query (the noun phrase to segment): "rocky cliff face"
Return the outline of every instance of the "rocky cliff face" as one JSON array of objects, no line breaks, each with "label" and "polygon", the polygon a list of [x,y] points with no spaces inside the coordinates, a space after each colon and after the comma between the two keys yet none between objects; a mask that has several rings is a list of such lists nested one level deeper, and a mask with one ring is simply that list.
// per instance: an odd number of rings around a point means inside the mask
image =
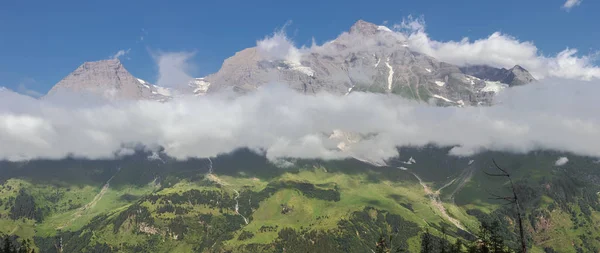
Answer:
[{"label": "rocky cliff face", "polygon": [[535,79],[528,71],[521,67],[522,66],[517,65],[510,69],[501,68],[501,69],[488,66],[484,65],[474,65],[460,68],[463,73],[477,77],[486,80],[499,82],[507,84],[511,87],[514,86],[523,85],[535,81]]}]

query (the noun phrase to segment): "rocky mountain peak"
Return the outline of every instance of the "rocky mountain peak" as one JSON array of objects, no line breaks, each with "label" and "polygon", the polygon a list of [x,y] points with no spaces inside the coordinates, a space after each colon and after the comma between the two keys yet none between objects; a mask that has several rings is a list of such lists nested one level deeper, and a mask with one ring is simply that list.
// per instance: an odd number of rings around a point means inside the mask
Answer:
[{"label": "rocky mountain peak", "polygon": [[528,72],[528,71],[519,65],[515,65],[514,67],[510,69],[504,81],[512,86],[524,85],[525,84],[530,83],[537,80]]},{"label": "rocky mountain peak", "polygon": [[378,31],[378,26],[372,23],[367,22],[363,20],[358,20],[350,29],[350,33],[354,34],[371,35],[376,34]]},{"label": "rocky mountain peak", "polygon": [[63,91],[80,92],[96,94],[107,98],[126,99],[155,99],[160,100],[162,95],[158,93],[154,87],[141,80],[136,78],[128,72],[122,64],[119,59],[110,59],[91,62],[86,62],[81,65],[73,72],[67,76],[58,83],[49,91],[48,96]]},{"label": "rocky mountain peak", "polygon": [[514,71],[525,71],[527,70],[522,67],[523,66],[518,65],[515,65],[514,67],[509,70]]},{"label": "rocky mountain peak", "polygon": [[123,67],[119,59],[115,59],[111,59],[103,60],[88,62],[84,62],[80,67],[80,68],[85,69],[95,69],[104,68],[115,69],[115,70]]}]

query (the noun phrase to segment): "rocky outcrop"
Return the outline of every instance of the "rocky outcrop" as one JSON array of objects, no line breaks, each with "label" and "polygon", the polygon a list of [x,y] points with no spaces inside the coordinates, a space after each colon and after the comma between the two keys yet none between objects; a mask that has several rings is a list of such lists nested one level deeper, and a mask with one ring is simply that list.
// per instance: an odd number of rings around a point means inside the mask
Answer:
[{"label": "rocky outcrop", "polygon": [[462,67],[461,70],[463,73],[477,77],[484,80],[495,81],[507,84],[511,87],[514,86],[522,85],[533,82],[535,79],[528,71],[521,67],[522,66],[517,65],[510,69],[500,68],[496,68],[485,65],[474,65],[470,66]]}]

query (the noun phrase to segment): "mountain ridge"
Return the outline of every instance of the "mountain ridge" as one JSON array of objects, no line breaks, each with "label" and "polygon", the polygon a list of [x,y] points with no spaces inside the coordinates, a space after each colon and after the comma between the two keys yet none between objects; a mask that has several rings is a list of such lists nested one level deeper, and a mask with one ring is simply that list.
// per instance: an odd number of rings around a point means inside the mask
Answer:
[{"label": "mountain ridge", "polygon": [[314,94],[322,91],[340,95],[345,95],[357,91],[395,94],[408,98],[443,106],[490,105],[495,94],[505,88],[529,83],[535,80],[528,71],[518,65],[510,69],[501,69],[483,65],[461,67],[440,61],[427,55],[411,50],[406,41],[387,27],[373,24],[359,19],[348,31],[321,46],[315,46],[299,55],[299,59],[287,59],[270,56],[268,50],[259,46],[243,49],[225,60],[218,71],[205,77],[192,79],[183,89],[175,90],[150,84],[133,76],[126,70],[118,59],[113,59],[84,63],[54,86],[50,91],[49,96],[60,90],[85,91],[110,97],[139,100],[146,99],[164,101],[171,97],[172,93],[201,95],[227,90],[232,90],[238,93],[247,93],[265,84],[273,82],[285,83],[292,89],[305,94]]}]

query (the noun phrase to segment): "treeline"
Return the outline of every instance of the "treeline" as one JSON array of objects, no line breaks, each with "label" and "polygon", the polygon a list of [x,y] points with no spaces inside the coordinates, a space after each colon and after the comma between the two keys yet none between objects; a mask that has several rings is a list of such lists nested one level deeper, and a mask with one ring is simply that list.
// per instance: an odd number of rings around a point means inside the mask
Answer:
[{"label": "treeline", "polygon": [[0,234],[0,253],[35,253],[36,251],[32,248],[30,240],[19,240],[18,236],[12,235],[6,235]]},{"label": "treeline", "polygon": [[506,253],[519,252],[512,247],[506,244],[506,240],[501,231],[503,231],[501,223],[497,221],[493,221],[492,223],[482,223],[477,234],[477,239],[472,241],[464,241],[458,237],[454,243],[451,243],[448,239],[445,229],[442,229],[442,237],[438,237],[427,231],[421,236],[421,253]]},{"label": "treeline", "polygon": [[[441,228],[442,238],[431,233],[427,229],[421,236],[421,242],[420,253],[506,253],[521,252],[507,244],[506,240],[500,232],[503,226],[498,222],[493,222],[490,224],[486,223],[482,223],[477,234],[477,239],[470,241],[458,238],[452,243],[448,238],[445,227]],[[373,252],[378,253],[392,253],[409,252],[401,246],[394,246],[392,235],[389,239],[382,235],[376,242]],[[551,249],[547,248],[545,252],[555,252]]]},{"label": "treeline", "polygon": [[29,194],[22,188],[16,198],[9,198],[9,202],[6,207],[10,206],[9,217],[14,220],[22,218],[26,218],[38,221],[39,222],[43,220],[45,211],[48,212],[49,210],[46,206],[46,210],[45,210],[37,206],[33,197]]}]

